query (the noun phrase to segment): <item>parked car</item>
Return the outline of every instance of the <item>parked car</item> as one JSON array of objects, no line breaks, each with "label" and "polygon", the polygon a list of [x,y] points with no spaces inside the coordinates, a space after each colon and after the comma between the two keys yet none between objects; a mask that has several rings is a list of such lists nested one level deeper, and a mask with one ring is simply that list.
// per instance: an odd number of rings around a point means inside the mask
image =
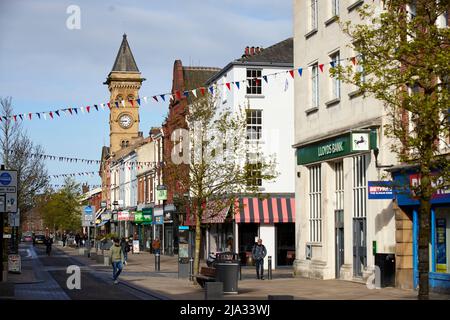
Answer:
[{"label": "parked car", "polygon": [[67,242],[66,245],[69,246],[76,246],[75,236],[70,236],[67,238]]},{"label": "parked car", "polygon": [[36,235],[35,238],[35,244],[44,244],[45,240],[45,235]]},{"label": "parked car", "polygon": [[33,238],[32,240],[32,235],[25,235],[22,237],[22,241],[25,242],[32,242]]}]

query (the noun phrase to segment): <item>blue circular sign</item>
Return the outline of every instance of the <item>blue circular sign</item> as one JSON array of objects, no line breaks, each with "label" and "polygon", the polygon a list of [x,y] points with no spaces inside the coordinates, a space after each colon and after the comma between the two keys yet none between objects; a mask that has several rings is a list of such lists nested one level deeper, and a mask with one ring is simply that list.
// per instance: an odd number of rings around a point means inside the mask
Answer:
[{"label": "blue circular sign", "polygon": [[9,173],[5,172],[0,175],[0,183],[3,185],[9,185],[11,183],[12,179],[11,175]]},{"label": "blue circular sign", "polygon": [[91,206],[86,206],[84,210],[86,214],[91,214],[93,211]]}]

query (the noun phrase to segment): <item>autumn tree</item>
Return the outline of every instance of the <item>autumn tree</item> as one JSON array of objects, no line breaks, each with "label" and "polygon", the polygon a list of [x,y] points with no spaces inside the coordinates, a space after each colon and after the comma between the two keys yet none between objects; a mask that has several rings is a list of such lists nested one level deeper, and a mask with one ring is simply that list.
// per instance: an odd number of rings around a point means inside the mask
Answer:
[{"label": "autumn tree", "polygon": [[396,153],[401,163],[414,165],[421,177],[419,185],[410,187],[420,201],[419,218],[419,299],[428,299],[429,287],[429,254],[431,199],[438,189],[449,188],[450,164],[448,153],[449,141],[449,112],[450,32],[446,26],[448,22],[449,0],[430,1],[426,0],[409,1],[405,0],[387,0],[374,5],[367,4],[358,9],[362,23],[341,22],[342,29],[350,37],[353,49],[357,55],[356,68],[352,63],[337,65],[332,70],[332,75],[357,86],[364,95],[372,96],[384,103],[389,119],[386,129],[386,134],[397,142],[392,145],[392,151]]}]

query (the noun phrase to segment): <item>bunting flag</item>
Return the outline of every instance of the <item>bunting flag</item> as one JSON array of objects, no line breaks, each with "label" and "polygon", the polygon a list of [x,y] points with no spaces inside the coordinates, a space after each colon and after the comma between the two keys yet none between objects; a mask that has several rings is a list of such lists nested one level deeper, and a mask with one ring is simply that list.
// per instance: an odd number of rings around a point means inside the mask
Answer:
[{"label": "bunting flag", "polygon": [[298,71],[299,75],[302,76],[302,68],[299,68]]},{"label": "bunting flag", "polygon": [[189,93],[190,92],[186,91],[182,94],[187,98],[189,97]]},{"label": "bunting flag", "polygon": [[147,103],[147,97],[145,95],[143,98],[145,103]]},{"label": "bunting flag", "polygon": [[39,119],[41,119],[41,117],[40,113],[35,113],[37,114]]},{"label": "bunting flag", "polygon": [[90,111],[90,106],[86,106],[86,109],[89,114]]},{"label": "bunting flag", "polygon": [[197,93],[196,89],[194,89],[191,91],[195,98],[197,98]]},{"label": "bunting flag", "polygon": [[200,89],[202,96],[206,95],[205,94],[205,89],[206,88],[202,87]]},{"label": "bunting flag", "polygon": [[351,62],[352,60],[353,65],[356,65],[357,62],[356,57],[351,57]]},{"label": "bunting flag", "polygon": [[289,70],[289,72],[292,78],[294,78],[294,70]]},{"label": "bunting flag", "polygon": [[160,96],[163,101],[165,101],[165,96],[166,95],[162,94]]},{"label": "bunting flag", "polygon": [[49,114],[51,118],[52,120],[53,118],[53,113],[51,112],[49,112]]},{"label": "bunting flag", "polygon": [[21,114],[19,114],[19,116],[23,122],[23,115]]},{"label": "bunting flag", "polygon": [[124,108],[125,106],[125,101],[123,100],[121,100],[121,103]]},{"label": "bunting flag", "polygon": [[178,100],[181,100],[181,95],[180,91],[177,90],[175,93]]},{"label": "bunting flag", "polygon": [[330,64],[333,69],[335,66],[335,62],[333,61],[331,61]]},{"label": "bunting flag", "polygon": [[45,112],[41,113],[43,114],[44,120],[46,120],[46,113]]},{"label": "bunting flag", "polygon": [[110,110],[111,108],[110,101],[109,103],[108,101],[107,105]]},{"label": "bunting flag", "polygon": [[84,113],[84,107],[80,107],[80,109],[82,113],[83,115]]},{"label": "bunting flag", "polygon": [[[29,119],[32,120],[32,113],[29,113]],[[0,117],[0,119],[1,119],[1,118]]]},{"label": "bunting flag", "polygon": [[257,78],[255,78],[255,82],[256,86],[260,86],[261,84],[261,80]]},{"label": "bunting flag", "polygon": [[16,121],[17,123],[17,116],[15,115],[13,115],[15,123]]},{"label": "bunting flag", "polygon": [[57,111],[54,112],[56,113],[59,118],[60,116],[58,109]]},{"label": "bunting flag", "polygon": [[77,108],[73,108],[73,109],[78,116],[78,112]]},{"label": "bunting flag", "polygon": [[153,98],[157,103],[158,101],[158,100],[156,96],[153,96]]},{"label": "bunting flag", "polygon": [[322,73],[323,71],[324,64],[319,64],[319,68],[321,71]]},{"label": "bunting flag", "polygon": [[72,115],[72,109],[70,108],[68,108],[69,113]]},{"label": "bunting flag", "polygon": [[99,111],[98,107],[95,103],[94,106],[97,112],[98,111]]},{"label": "bunting flag", "polygon": [[209,90],[213,96],[214,93],[214,89],[213,86],[210,86],[209,89]]},{"label": "bunting flag", "polygon": [[140,106],[141,102],[140,99],[137,99],[136,101],[139,106]]},{"label": "bunting flag", "polygon": [[115,102],[116,107],[119,108],[119,103],[117,102]]},{"label": "bunting flag", "polygon": [[268,83],[268,79],[266,75],[264,75],[263,78],[264,79],[266,83]]},{"label": "bunting flag", "polygon": [[131,104],[133,108],[134,106],[133,100],[129,100],[129,101]]},{"label": "bunting flag", "polygon": [[235,83],[239,91],[240,87],[239,81],[236,81]]},{"label": "bunting flag", "polygon": [[231,87],[229,82],[227,82],[226,85],[229,90],[231,90]]},{"label": "bunting flag", "polygon": [[169,97],[169,101],[175,100],[174,99],[174,98],[172,94],[167,94]]}]

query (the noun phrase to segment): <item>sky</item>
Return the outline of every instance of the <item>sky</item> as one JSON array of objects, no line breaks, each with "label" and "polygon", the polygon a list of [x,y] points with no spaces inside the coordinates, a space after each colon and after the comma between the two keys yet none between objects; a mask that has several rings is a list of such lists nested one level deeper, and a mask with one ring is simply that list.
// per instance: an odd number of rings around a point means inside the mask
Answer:
[{"label": "sky", "polygon": [[[204,66],[221,68],[242,55],[246,46],[268,47],[293,35],[292,0],[224,0],[220,1],[206,0],[91,1],[39,0],[0,0],[0,97],[11,97],[15,114],[55,110],[70,107],[82,107],[109,102],[109,92],[107,86],[103,84],[112,67],[125,32],[139,70],[145,79],[140,90],[140,96],[151,96],[171,91],[173,67],[174,60],[180,59],[184,66]],[[63,116],[38,120],[34,114],[31,121],[26,118],[22,121],[22,126],[34,143],[42,146],[46,154],[58,156],[100,160],[102,145],[109,145],[109,110],[105,109],[75,116]],[[168,103],[149,102],[140,108],[140,129],[146,137],[151,127],[159,127],[167,114]],[[99,172],[98,164],[69,163],[46,159],[46,165],[50,175],[86,172]],[[66,12],[71,4],[80,8],[80,28],[67,28],[67,20],[73,21],[73,11]],[[101,183],[98,174],[90,176],[76,176],[76,182],[97,185]],[[52,185],[62,185],[64,178],[51,178]]]}]

